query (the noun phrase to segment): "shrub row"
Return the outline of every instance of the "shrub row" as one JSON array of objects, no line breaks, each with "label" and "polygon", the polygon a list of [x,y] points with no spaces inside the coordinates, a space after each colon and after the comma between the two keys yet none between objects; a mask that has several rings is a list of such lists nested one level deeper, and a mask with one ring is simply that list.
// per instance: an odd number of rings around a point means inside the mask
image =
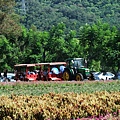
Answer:
[{"label": "shrub row", "polygon": [[116,113],[117,117],[119,115],[120,105],[120,92],[111,92],[104,91],[100,92],[96,92],[91,94],[86,93],[82,94],[74,93],[63,93],[59,94],[53,93],[46,94],[39,96],[23,96],[11,95],[10,97],[8,96],[0,96],[0,116],[1,120],[49,120],[47,119],[54,120],[67,120],[80,118],[94,116],[104,116],[109,113],[114,114],[112,113]]}]

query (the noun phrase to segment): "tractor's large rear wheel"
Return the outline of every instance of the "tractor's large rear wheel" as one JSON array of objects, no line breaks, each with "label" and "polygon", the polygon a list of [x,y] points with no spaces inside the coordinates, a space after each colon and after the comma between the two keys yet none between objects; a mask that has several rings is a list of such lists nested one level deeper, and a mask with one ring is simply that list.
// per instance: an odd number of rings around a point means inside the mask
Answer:
[{"label": "tractor's large rear wheel", "polygon": [[83,79],[83,75],[80,73],[77,74],[75,79],[77,80],[75,81],[82,81]]},{"label": "tractor's large rear wheel", "polygon": [[63,77],[64,81],[66,81],[70,80],[70,75],[69,71],[64,71],[63,73]]}]

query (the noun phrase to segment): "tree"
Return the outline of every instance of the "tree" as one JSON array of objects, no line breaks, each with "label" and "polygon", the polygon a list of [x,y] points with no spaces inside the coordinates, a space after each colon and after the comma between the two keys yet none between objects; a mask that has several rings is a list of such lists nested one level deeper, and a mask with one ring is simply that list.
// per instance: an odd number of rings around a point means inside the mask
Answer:
[{"label": "tree", "polygon": [[[48,61],[47,54],[49,50],[49,46],[48,42],[49,38],[49,32],[43,31],[45,32],[38,32],[38,38],[36,42],[36,48],[39,52],[38,53],[41,59],[41,62],[46,62],[47,59]],[[50,58],[49,57],[49,59],[50,59]]]},{"label": "tree", "polygon": [[50,38],[49,36],[48,45],[49,52],[48,50],[49,56],[50,59],[51,57],[51,61],[63,61],[65,56],[68,56],[66,55],[65,40],[64,38],[65,30],[66,27],[64,23],[58,23],[57,25],[52,27],[49,32]]},{"label": "tree", "polygon": [[[99,21],[95,24],[91,25],[86,25],[80,29],[80,37],[79,35],[80,41],[80,45],[84,47],[83,52],[86,53],[85,56],[91,65],[92,60],[100,61],[101,67],[104,70],[110,70],[110,68],[114,69],[117,64],[115,63],[118,62],[116,55],[117,57],[119,54],[119,49],[118,51],[119,43],[115,41],[119,40],[118,39],[118,37],[116,40],[117,32],[117,28],[113,27],[109,27],[111,26],[107,23],[103,23]],[[117,62],[114,62],[113,64],[113,61],[115,61]]]},{"label": "tree", "polygon": [[7,36],[6,37],[11,39],[11,42],[14,42],[14,39],[20,35],[21,33],[21,26],[19,24],[19,16],[14,13],[14,9],[15,1],[13,0],[5,1],[1,0],[3,1],[0,1],[0,34],[5,35],[3,36]]},{"label": "tree", "polygon": [[67,55],[67,59],[69,57],[73,58],[78,57],[83,57],[83,53],[82,49],[83,49],[81,45],[78,43],[80,42],[79,39],[76,38],[76,31],[75,30],[71,30],[66,36],[65,38],[66,42]]},{"label": "tree", "polygon": [[0,72],[4,70],[6,67],[6,69],[10,69],[9,65],[7,64],[9,64],[8,59],[9,53],[10,55],[10,50],[12,49],[10,45],[9,40],[7,40],[5,36],[1,35],[0,36],[0,52],[1,50],[0,55],[0,69],[1,71]]},{"label": "tree", "polygon": [[112,27],[111,37],[110,41],[106,44],[106,53],[105,51],[106,56],[109,56],[105,59],[108,59],[106,61],[106,65],[109,66],[110,66],[111,70],[115,73],[117,73],[120,69],[120,41],[119,43],[120,39],[120,32],[115,28],[117,27]]}]

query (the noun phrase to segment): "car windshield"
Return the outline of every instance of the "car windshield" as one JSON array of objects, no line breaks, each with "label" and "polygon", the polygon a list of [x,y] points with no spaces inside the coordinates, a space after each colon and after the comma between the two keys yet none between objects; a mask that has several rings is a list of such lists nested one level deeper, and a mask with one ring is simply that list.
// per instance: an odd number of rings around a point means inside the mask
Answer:
[{"label": "car windshield", "polygon": [[100,72],[99,72],[94,75],[100,75],[102,73]]},{"label": "car windshield", "polygon": [[11,75],[7,75],[8,78],[14,79],[15,76]]},{"label": "car windshield", "polygon": [[113,76],[113,74],[109,72],[107,72],[106,75],[111,76]]}]

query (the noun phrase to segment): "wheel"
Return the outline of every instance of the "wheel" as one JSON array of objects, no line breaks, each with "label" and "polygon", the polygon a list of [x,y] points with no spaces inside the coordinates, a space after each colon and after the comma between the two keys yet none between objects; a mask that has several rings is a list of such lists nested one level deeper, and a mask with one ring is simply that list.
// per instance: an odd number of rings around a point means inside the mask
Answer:
[{"label": "wheel", "polygon": [[6,78],[5,77],[3,81],[6,82],[10,82],[10,79]]},{"label": "wheel", "polygon": [[88,79],[88,80],[92,81],[96,79],[95,78],[93,74],[94,73],[90,73],[90,75]]},{"label": "wheel", "polygon": [[66,81],[70,80],[70,73],[68,71],[64,71],[63,73],[63,77],[64,81]]},{"label": "wheel", "polygon": [[83,79],[83,75],[80,73],[79,72],[76,76],[76,81],[82,81]]}]

